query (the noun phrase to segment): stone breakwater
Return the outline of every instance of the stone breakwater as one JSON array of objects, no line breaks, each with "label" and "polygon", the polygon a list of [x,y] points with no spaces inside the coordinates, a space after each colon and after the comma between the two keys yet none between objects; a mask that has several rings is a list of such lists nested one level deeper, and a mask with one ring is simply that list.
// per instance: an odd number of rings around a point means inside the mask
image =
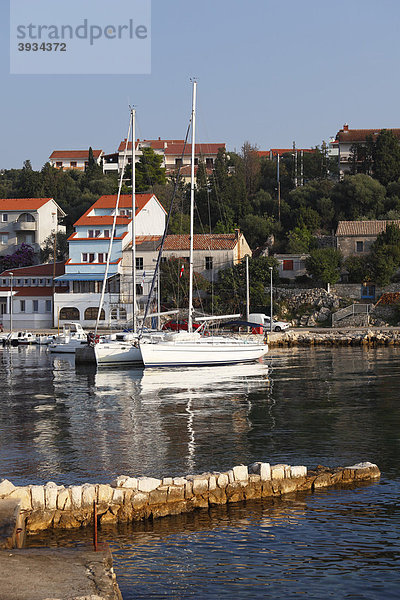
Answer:
[{"label": "stone breakwater", "polygon": [[278,497],[284,494],[321,488],[339,484],[346,484],[380,478],[379,468],[374,464],[367,462],[343,468],[332,469],[320,466],[311,471],[304,466],[292,466],[285,464],[272,465],[262,462],[256,462],[249,466],[239,465],[226,472],[163,478],[120,476],[110,484],[87,484],[66,487],[52,482],[42,485],[14,486],[9,480],[3,479],[0,483],[0,498],[19,500],[21,514],[28,533],[53,528],[77,528],[92,524],[95,504],[99,523],[128,522],[179,514],[210,506],[268,497]]},{"label": "stone breakwater", "polygon": [[324,332],[290,330],[280,334],[273,334],[269,340],[269,346],[310,346],[314,345],[337,346],[376,346],[381,345],[392,346],[396,346],[400,345],[400,331],[396,330],[374,330],[368,329],[358,330],[335,330],[337,329]]}]

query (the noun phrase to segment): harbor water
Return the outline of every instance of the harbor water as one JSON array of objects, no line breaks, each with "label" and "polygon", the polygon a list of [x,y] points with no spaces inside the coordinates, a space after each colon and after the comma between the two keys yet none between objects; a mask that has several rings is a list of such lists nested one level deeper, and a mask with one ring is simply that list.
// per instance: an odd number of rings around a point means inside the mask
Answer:
[{"label": "harbor water", "polygon": [[[148,371],[129,369],[112,370],[76,369],[72,357],[50,355],[42,347],[0,349],[0,372],[2,407],[0,414],[0,477],[9,479],[16,485],[53,481],[60,484],[107,483],[120,474],[165,477],[226,470],[239,463],[249,464],[255,460],[311,466],[344,466],[367,460],[377,463],[383,473],[380,482],[226,506],[154,521],[99,529],[99,540],[108,542],[113,552],[118,580],[124,599],[144,598],[309,598],[387,599],[400,597],[400,348],[365,348],[273,349],[263,363],[225,367]],[[91,531],[45,533],[30,538],[29,545],[84,544],[90,540]]]}]

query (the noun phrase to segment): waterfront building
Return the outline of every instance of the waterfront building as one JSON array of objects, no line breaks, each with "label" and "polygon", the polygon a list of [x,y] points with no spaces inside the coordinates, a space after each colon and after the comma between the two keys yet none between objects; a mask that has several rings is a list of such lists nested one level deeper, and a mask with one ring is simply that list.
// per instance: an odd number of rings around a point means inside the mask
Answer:
[{"label": "waterfront building", "polygon": [[65,269],[63,261],[10,269],[0,274],[0,321],[5,331],[9,331],[11,323],[11,313],[13,330],[24,330],[45,329],[53,326],[53,300],[54,292],[61,293],[67,290],[65,282],[54,280],[54,276],[59,277],[63,275]]},{"label": "waterfront building", "polygon": [[[50,165],[58,169],[69,169],[83,171],[88,166],[89,152],[89,148],[84,150],[57,150],[53,151],[49,158]],[[101,150],[93,150],[93,158],[98,165],[102,165],[104,152]]]}]

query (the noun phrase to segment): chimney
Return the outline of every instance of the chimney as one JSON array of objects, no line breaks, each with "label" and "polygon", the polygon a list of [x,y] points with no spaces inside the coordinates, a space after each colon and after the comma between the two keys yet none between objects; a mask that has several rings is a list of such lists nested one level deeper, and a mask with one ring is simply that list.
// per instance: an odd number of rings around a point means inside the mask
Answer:
[{"label": "chimney", "polygon": [[241,260],[242,256],[241,256],[240,237],[240,230],[241,229],[237,228],[233,231],[235,231],[235,239],[237,243],[238,247],[238,256],[237,258],[239,263]]},{"label": "chimney", "polygon": [[347,123],[346,122],[343,126],[343,131],[348,131],[349,129],[349,127]]}]

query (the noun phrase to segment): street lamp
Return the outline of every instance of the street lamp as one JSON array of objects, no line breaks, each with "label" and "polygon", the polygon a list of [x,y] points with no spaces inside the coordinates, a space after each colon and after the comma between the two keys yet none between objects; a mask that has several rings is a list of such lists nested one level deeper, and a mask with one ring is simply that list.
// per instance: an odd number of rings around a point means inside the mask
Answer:
[{"label": "street lamp", "polygon": [[269,268],[270,272],[270,333],[272,333],[273,310],[273,292],[272,283],[273,267],[270,266]]},{"label": "street lamp", "polygon": [[9,272],[10,280],[10,333],[12,332],[13,324],[13,272]]}]

